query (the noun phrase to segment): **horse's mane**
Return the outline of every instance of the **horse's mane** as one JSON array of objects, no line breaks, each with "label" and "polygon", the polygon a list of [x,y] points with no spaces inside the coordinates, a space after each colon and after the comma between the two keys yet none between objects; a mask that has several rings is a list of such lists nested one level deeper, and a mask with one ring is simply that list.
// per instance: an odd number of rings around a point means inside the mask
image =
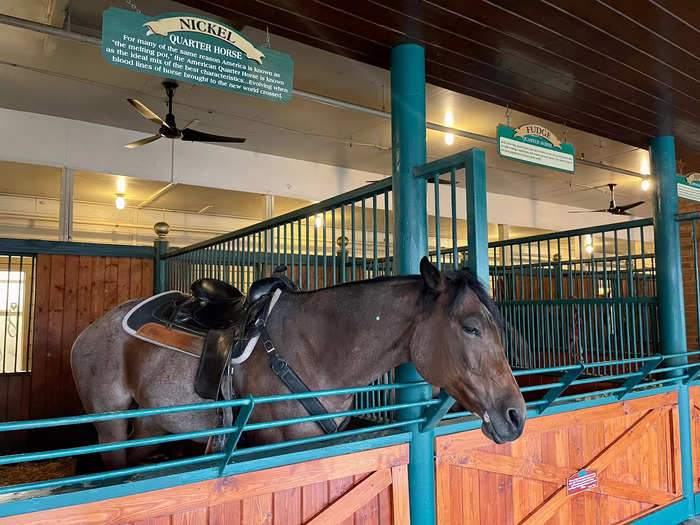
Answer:
[{"label": "horse's mane", "polygon": [[[454,284],[457,290],[453,304],[460,300],[464,293],[468,290],[474,292],[479,300],[487,309],[496,324],[499,328],[503,328],[503,321],[502,316],[498,307],[486,288],[478,278],[467,268],[463,268],[459,270],[445,272],[446,277]],[[373,283],[392,282],[419,281],[423,278],[419,275],[401,275],[399,276],[382,276],[370,279],[346,282],[325,288],[325,290],[349,287],[361,284]],[[303,293],[313,293],[316,291],[300,292]]]},{"label": "horse's mane", "polygon": [[463,268],[459,270],[446,273],[448,279],[455,283],[458,288],[457,294],[453,303],[457,303],[466,291],[470,290],[475,293],[480,302],[486,307],[498,328],[503,328],[503,318],[497,305],[482,282],[467,268]]}]

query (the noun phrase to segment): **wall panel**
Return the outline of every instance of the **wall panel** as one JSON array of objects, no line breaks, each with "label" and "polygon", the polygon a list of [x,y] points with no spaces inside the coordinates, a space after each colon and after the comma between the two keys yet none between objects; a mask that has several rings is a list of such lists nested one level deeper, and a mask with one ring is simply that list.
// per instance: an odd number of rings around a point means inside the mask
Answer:
[{"label": "wall panel", "polygon": [[[465,524],[527,524],[544,523],[548,525],[624,523],[671,503],[681,497],[678,433],[672,431],[677,417],[676,393],[668,393],[528,420],[523,437],[511,444],[494,445],[478,430],[438,437],[436,442],[438,521],[440,525]],[[566,479],[582,469],[597,471],[600,485],[588,491],[566,496]]]},{"label": "wall panel", "polygon": [[[82,409],[73,381],[70,364],[70,350],[77,335],[87,326],[115,306],[128,299],[152,295],[153,259],[44,254],[37,255],[34,315],[34,336],[31,360],[31,371],[27,373],[0,375],[0,418],[5,421],[28,419],[38,419],[80,414]],[[7,433],[0,441],[0,453],[5,454],[46,445],[47,431],[33,431],[29,443],[26,432]],[[51,441],[54,446],[69,445],[80,439],[76,428],[65,427],[51,430]]]}]

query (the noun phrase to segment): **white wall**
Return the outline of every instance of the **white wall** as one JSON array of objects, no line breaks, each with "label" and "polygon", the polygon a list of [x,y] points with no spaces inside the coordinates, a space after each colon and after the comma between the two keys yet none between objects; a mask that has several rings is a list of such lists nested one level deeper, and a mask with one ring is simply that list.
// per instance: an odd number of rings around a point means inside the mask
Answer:
[{"label": "white wall", "polygon": [[[61,118],[4,109],[0,109],[0,160],[77,169],[165,181],[171,181],[171,167],[175,182],[233,190],[292,197],[309,200],[321,200],[364,185],[367,180],[377,179],[379,174],[213,145],[161,140],[142,148],[127,151],[122,145],[146,135],[134,131]],[[600,224],[599,214],[569,214],[569,206],[499,194],[488,193],[488,222],[546,229],[561,230]],[[448,212],[450,203],[448,189],[444,186],[441,190],[441,209]],[[625,219],[609,215],[606,222]],[[174,143],[174,166],[171,162],[171,148]],[[460,205],[458,212],[462,219],[465,213]]]}]

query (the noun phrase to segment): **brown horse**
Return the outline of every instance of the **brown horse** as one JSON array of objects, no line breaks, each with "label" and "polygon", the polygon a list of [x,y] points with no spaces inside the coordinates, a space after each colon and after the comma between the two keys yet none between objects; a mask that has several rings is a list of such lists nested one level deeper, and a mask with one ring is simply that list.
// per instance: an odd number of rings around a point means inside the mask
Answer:
[{"label": "brown horse", "polygon": [[[425,258],[420,262],[421,276],[381,278],[341,285],[312,292],[282,294],[268,321],[268,332],[280,352],[311,390],[363,386],[402,363],[413,362],[420,374],[431,384],[444,388],[461,406],[483,417],[482,431],[497,444],[519,438],[525,422],[525,404],[509,366],[501,344],[501,321],[497,307],[477,279],[466,270],[448,273],[440,272]],[[73,375],[86,412],[121,411],[136,407],[145,408],[203,402],[192,387],[198,362],[193,357],[135,339],[122,330],[122,318],[137,302],[131,301],[118,306],[84,330],[74,344],[71,357]],[[218,424],[215,411],[209,410],[135,418],[130,436],[126,419],[96,423],[100,443],[213,428]],[[289,393],[271,370],[264,349],[257,348],[246,362],[234,368],[233,386],[240,397]],[[261,444],[320,434],[321,430],[314,422],[246,432],[247,443]],[[298,401],[256,405],[250,422],[277,420],[308,415]],[[112,469],[136,461],[137,449],[104,452],[104,464]],[[349,410],[352,403],[352,395],[320,398],[328,412]]]}]

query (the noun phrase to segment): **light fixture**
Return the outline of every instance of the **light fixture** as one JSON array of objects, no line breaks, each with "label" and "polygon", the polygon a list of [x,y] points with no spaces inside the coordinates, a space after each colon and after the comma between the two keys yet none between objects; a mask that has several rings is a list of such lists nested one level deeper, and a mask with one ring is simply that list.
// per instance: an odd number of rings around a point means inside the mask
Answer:
[{"label": "light fixture", "polygon": [[450,127],[454,126],[454,120],[453,113],[449,110],[445,112],[445,117],[444,119],[445,125]]},{"label": "light fixture", "polygon": [[592,243],[592,235],[590,234],[586,234],[584,238],[584,244],[587,245],[591,245]]},{"label": "light fixture", "polygon": [[125,179],[122,177],[118,177],[117,180],[117,193],[121,194],[125,193]]},{"label": "light fixture", "polygon": [[645,179],[643,179],[641,183],[641,187],[643,191],[648,191],[651,185],[651,183],[649,179],[647,178]]},{"label": "light fixture", "polygon": [[118,194],[115,200],[115,205],[118,210],[123,210],[125,207],[125,200],[123,196]]},{"label": "light fixture", "polygon": [[315,216],[315,227],[320,229],[323,223],[323,214],[320,213]]},{"label": "light fixture", "polygon": [[446,133],[444,136],[444,140],[446,145],[452,145],[454,142],[454,134],[450,133]]},{"label": "light fixture", "polygon": [[641,163],[640,172],[644,175],[648,175],[650,174],[649,163],[648,159],[645,157],[643,157]]},{"label": "light fixture", "polygon": [[585,246],[585,249],[588,254],[592,254],[593,252],[593,246],[590,244],[589,244]]}]

